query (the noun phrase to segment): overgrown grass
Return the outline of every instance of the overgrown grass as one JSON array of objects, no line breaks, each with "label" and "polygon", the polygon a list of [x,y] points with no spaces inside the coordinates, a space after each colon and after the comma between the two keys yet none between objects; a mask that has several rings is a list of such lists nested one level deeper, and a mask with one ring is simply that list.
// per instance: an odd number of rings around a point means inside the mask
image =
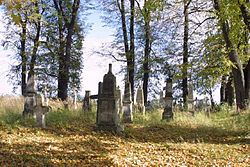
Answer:
[{"label": "overgrown grass", "polygon": [[250,111],[246,111],[242,113],[237,113],[226,106],[223,106],[213,113],[209,115],[204,112],[196,112],[194,115],[188,112],[175,111],[173,121],[162,121],[162,109],[147,112],[143,115],[139,113],[134,113],[134,124],[125,124],[125,130],[122,134],[116,135],[111,133],[96,131],[94,129],[96,118],[96,110],[89,112],[83,112],[80,108],[77,110],[64,110],[60,101],[53,101],[53,110],[46,115],[46,120],[47,128],[43,129],[34,127],[34,118],[23,119],[22,115],[23,99],[17,99],[9,98],[14,102],[8,102],[8,99],[0,99],[0,164],[3,166],[248,166],[250,159],[250,150],[249,146],[250,142]]},{"label": "overgrown grass", "polygon": [[58,111],[53,111],[48,113],[46,118],[48,127],[49,126],[65,126],[76,123],[82,124],[87,123],[93,123],[94,125],[95,121],[96,113],[94,112],[84,112],[81,110],[56,110]]}]

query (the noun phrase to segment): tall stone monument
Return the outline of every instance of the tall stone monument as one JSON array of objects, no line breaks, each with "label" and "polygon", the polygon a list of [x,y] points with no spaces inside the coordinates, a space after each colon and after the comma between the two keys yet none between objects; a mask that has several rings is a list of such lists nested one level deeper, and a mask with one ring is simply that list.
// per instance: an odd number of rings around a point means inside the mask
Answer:
[{"label": "tall stone monument", "polygon": [[144,99],[144,95],[143,90],[140,85],[137,90],[136,99],[136,104],[139,112],[143,114],[145,114],[145,110]]},{"label": "tall stone monument", "polygon": [[119,110],[117,93],[116,92],[116,78],[112,73],[112,66],[113,65],[109,64],[109,69],[108,73],[104,75],[103,82],[104,83],[99,83],[98,95],[97,114],[97,129],[100,130],[105,130],[110,131],[117,132],[121,131],[119,115],[118,114]]},{"label": "tall stone monument", "polygon": [[172,79],[167,79],[166,84],[165,93],[166,91],[165,96],[165,104],[164,111],[162,117],[163,120],[168,120],[168,121],[172,119],[173,119],[173,98],[172,93],[173,95],[172,88]]},{"label": "tall stone monument", "polygon": [[91,111],[91,106],[92,108],[91,103],[91,99],[90,98],[91,92],[88,90],[85,91],[85,96],[83,100],[83,104],[82,109],[84,111]]},{"label": "tall stone monument", "polygon": [[23,116],[29,116],[27,115],[33,116],[34,114],[34,108],[36,105],[36,97],[35,80],[35,75],[30,75],[28,79],[25,92],[24,97],[25,98],[24,107]]},{"label": "tall stone monument", "polygon": [[133,121],[133,113],[132,104],[131,89],[131,85],[128,79],[125,82],[125,87],[123,101],[123,122],[126,123],[132,123]]}]

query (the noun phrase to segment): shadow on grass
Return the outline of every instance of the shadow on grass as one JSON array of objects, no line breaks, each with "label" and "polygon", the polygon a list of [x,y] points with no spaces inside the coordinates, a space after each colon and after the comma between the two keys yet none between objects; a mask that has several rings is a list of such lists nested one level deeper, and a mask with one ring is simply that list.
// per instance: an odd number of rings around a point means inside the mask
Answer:
[{"label": "shadow on grass", "polygon": [[186,127],[175,125],[169,124],[161,125],[150,126],[146,127],[136,127],[128,126],[124,134],[124,138],[135,140],[139,142],[152,142],[157,143],[166,142],[183,143],[181,142],[196,143],[201,143],[199,142],[214,144],[250,144],[250,138],[246,138],[249,132],[239,131],[227,130],[215,127],[200,126],[195,128],[190,127]]},{"label": "shadow on grass", "polygon": [[112,166],[113,164],[111,159],[107,156],[109,152],[108,147],[110,147],[109,145],[101,143],[96,140],[91,139],[91,140],[78,141],[76,142],[68,141],[64,143],[36,143],[24,144],[26,143],[20,144],[7,144],[0,141],[0,165],[3,166]]}]

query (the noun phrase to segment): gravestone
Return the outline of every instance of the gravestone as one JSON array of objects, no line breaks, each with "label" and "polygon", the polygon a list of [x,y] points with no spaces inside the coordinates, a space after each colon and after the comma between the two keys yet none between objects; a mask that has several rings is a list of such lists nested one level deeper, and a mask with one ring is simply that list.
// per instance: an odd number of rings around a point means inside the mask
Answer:
[{"label": "gravestone", "polygon": [[109,64],[109,69],[108,73],[104,75],[103,82],[104,83],[100,82],[99,84],[98,95],[97,114],[97,129],[99,130],[103,130],[117,132],[121,131],[120,122],[118,112],[119,112],[118,99],[116,89],[116,78],[112,73],[112,66],[113,65]]},{"label": "gravestone", "polygon": [[195,105],[194,106],[196,111],[198,111],[202,110],[203,106],[203,100],[199,99],[196,97],[194,101],[195,103]]},{"label": "gravestone", "polygon": [[144,99],[144,95],[143,90],[140,85],[137,90],[136,99],[136,104],[138,109],[140,113],[145,114],[145,110]]},{"label": "gravestone", "polygon": [[36,98],[35,81],[35,75],[31,75],[28,79],[25,91],[24,98],[25,98],[24,103],[24,107],[23,116],[30,116],[28,115],[33,116],[34,114],[34,108],[36,105]]},{"label": "gravestone", "polygon": [[188,97],[187,101],[188,105],[188,111],[194,111],[194,99],[193,90],[193,86],[194,85],[190,84],[188,86]]},{"label": "gravestone", "polygon": [[83,111],[91,111],[91,99],[90,98],[91,92],[88,90],[85,91],[85,96],[83,100],[83,106],[82,107]]},{"label": "gravestone", "polygon": [[208,116],[209,118],[210,114],[211,110],[212,110],[209,98],[207,97],[206,96],[204,100],[205,102],[205,106],[204,109],[207,117]]},{"label": "gravestone", "polygon": [[125,82],[125,87],[123,101],[123,122],[126,123],[132,123],[133,121],[133,117],[132,113],[133,115],[132,110],[133,112],[132,105],[131,89],[131,85],[129,81],[128,82],[128,78]]},{"label": "gravestone", "polygon": [[172,93],[173,95],[172,90],[172,79],[167,79],[166,84],[165,93],[166,91],[165,96],[165,104],[164,111],[162,117],[163,120],[168,120],[168,121],[172,119],[173,119],[173,98]]},{"label": "gravestone", "polygon": [[49,113],[50,107],[48,106],[43,106],[43,103],[41,103],[45,100],[44,99],[43,95],[38,93],[36,96],[36,102],[37,102],[35,107],[34,108],[34,118],[35,116],[37,126],[40,127],[44,128],[46,127],[45,122],[45,115],[48,111]]}]

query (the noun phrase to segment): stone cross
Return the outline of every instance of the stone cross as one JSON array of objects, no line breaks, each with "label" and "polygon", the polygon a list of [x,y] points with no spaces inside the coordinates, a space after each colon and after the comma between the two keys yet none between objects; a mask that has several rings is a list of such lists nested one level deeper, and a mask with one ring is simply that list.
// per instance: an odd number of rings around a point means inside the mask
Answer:
[{"label": "stone cross", "polygon": [[83,106],[82,107],[83,111],[91,111],[91,106],[92,108],[91,103],[91,99],[90,98],[91,92],[88,90],[85,91],[85,96],[83,100]]},{"label": "stone cross", "polygon": [[43,98],[44,98],[42,94],[37,94],[36,97],[37,104],[36,105],[34,108],[34,118],[35,116],[37,126],[40,127],[44,128],[46,127],[45,122],[45,115],[48,111],[49,113],[50,107],[48,106],[43,106],[42,102],[44,101]]},{"label": "stone cross", "polygon": [[132,104],[131,89],[131,85],[128,79],[125,82],[124,98],[123,99],[123,122],[126,123],[132,123],[133,121],[133,117],[132,112],[133,112],[132,108]]},{"label": "stone cross", "polygon": [[104,75],[103,79],[103,83],[101,82],[99,83],[97,107],[97,117],[96,121],[98,131],[99,130],[104,130],[116,132],[120,132],[122,130],[120,126],[120,121],[118,111],[119,113],[118,99],[116,91],[116,78],[112,73],[112,66],[113,65],[109,64],[109,69],[108,73]]},{"label": "stone cross", "polygon": [[139,112],[145,114],[145,110],[144,99],[144,95],[143,90],[140,85],[137,90],[136,98],[136,102]]},{"label": "stone cross", "polygon": [[166,83],[165,96],[165,104],[164,111],[162,117],[163,120],[168,120],[168,121],[172,119],[173,119],[173,98],[172,93],[173,95],[172,88],[172,79],[167,79]]}]

